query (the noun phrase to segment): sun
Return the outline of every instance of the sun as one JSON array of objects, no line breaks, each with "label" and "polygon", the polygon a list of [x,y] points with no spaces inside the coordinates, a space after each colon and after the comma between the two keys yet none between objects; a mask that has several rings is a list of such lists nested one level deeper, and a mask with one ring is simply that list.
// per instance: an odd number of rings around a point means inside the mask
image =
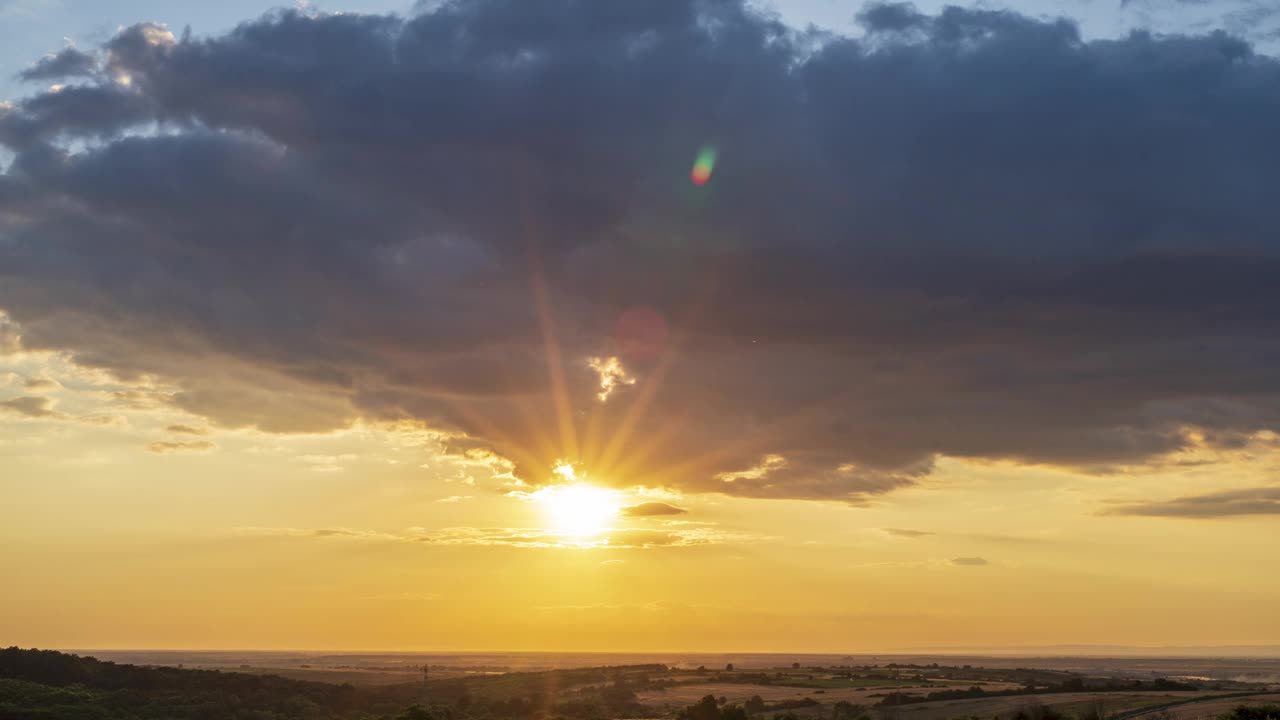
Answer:
[{"label": "sun", "polygon": [[[596,535],[609,529],[612,522],[619,514],[621,507],[619,492],[581,482],[574,482],[570,484],[553,486],[536,493],[551,526],[556,532],[577,537]],[[557,473],[569,479],[574,479],[573,472]]]}]

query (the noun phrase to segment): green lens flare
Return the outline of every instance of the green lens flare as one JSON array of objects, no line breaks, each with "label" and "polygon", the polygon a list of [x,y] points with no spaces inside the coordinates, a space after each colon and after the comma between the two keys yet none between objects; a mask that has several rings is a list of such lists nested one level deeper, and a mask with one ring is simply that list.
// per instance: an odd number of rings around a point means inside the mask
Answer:
[{"label": "green lens flare", "polygon": [[704,146],[699,152],[695,161],[691,174],[691,178],[694,183],[698,185],[704,185],[710,178],[713,170],[717,155],[716,149],[712,146]]}]

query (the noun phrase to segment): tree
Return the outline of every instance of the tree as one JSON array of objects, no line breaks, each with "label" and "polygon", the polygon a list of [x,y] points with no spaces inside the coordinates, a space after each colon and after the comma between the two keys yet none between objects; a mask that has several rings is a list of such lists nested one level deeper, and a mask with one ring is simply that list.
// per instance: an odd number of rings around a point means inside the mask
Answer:
[{"label": "tree", "polygon": [[678,720],[721,720],[720,715],[720,710],[716,698],[712,695],[706,695],[696,704],[686,707],[677,714]]},{"label": "tree", "polygon": [[601,698],[610,708],[617,709],[625,708],[636,703],[637,698],[624,677],[619,675],[612,685],[601,690]]},{"label": "tree", "polygon": [[734,667],[733,663],[729,663],[727,664],[726,665],[725,670],[730,672],[734,671]]},{"label": "tree", "polygon": [[407,708],[398,715],[396,720],[435,720],[434,716],[426,709],[419,705],[415,704]]},{"label": "tree", "polygon": [[764,700],[758,695],[753,695],[750,699],[746,701],[744,708],[747,713],[753,714],[763,712],[766,706]]}]

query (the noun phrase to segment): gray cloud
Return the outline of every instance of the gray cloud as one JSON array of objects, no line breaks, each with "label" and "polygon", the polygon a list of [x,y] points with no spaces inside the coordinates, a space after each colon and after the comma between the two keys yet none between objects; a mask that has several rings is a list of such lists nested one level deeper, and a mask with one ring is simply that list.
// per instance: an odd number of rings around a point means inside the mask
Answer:
[{"label": "gray cloud", "polygon": [[37,418],[58,417],[58,413],[52,410],[52,403],[49,398],[37,396],[21,396],[0,402],[0,412],[6,412],[27,417]]},{"label": "gray cloud", "polygon": [[62,79],[78,76],[92,76],[97,69],[97,62],[93,56],[79,51],[72,47],[68,47],[55,54],[42,58],[30,67],[20,72],[18,76],[24,80],[31,81],[55,79]]},{"label": "gray cloud", "polygon": [[[273,14],[219,36],[178,39],[152,24],[129,27],[96,51],[102,68],[84,83],[27,98],[0,112],[0,141],[15,154],[0,186],[0,306],[19,324],[25,348],[67,350],[80,362],[131,377],[154,375],[181,389],[163,400],[222,425],[291,433],[334,429],[358,419],[415,421],[449,434],[453,451],[494,451],[530,483],[543,482],[556,459],[579,460],[595,477],[754,497],[827,499],[863,504],[930,474],[937,455],[1010,459],[1094,468],[1146,462],[1189,445],[1189,426],[1227,442],[1279,424],[1280,210],[1261,190],[1279,181],[1280,64],[1226,34],[1083,41],[1071,23],[954,7],[929,16],[903,6],[870,7],[861,17],[868,35],[855,39],[794,31],[733,1],[468,0],[441,4],[411,16]],[[635,384],[616,384],[605,403],[588,358],[618,356]],[[706,143],[720,150],[712,182],[699,189],[686,181],[693,155]]]},{"label": "gray cloud", "polygon": [[174,424],[166,427],[166,431],[174,434],[197,435],[205,435],[209,432],[206,429],[198,428],[183,424]]},{"label": "gray cloud", "polygon": [[1103,514],[1114,515],[1195,518],[1215,518],[1251,515],[1280,515],[1280,487],[1259,487],[1224,491],[1195,496],[1181,497],[1172,500],[1123,505],[1109,510]]},{"label": "gray cloud", "polygon": [[53,409],[54,402],[49,398],[41,396],[21,396],[0,402],[0,414],[10,414],[30,418],[69,421],[97,425],[107,425],[121,422],[121,418],[115,416],[99,415],[89,415],[83,416],[71,415],[57,411]]},{"label": "gray cloud", "polygon": [[985,558],[979,557],[957,557],[950,561],[952,565],[961,566],[984,566],[990,564]]},{"label": "gray cloud", "polygon": [[666,503],[658,502],[646,502],[635,505],[623,507],[620,512],[623,517],[648,517],[678,515],[688,513],[686,509]]},{"label": "gray cloud", "polygon": [[24,380],[23,385],[24,389],[33,390],[48,389],[57,387],[58,383],[51,379],[40,377],[29,377]]}]

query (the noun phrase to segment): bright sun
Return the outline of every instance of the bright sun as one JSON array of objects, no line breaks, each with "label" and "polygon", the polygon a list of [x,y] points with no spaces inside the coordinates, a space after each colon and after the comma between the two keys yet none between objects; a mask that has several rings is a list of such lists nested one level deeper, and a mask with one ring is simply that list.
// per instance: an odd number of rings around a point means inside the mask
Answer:
[{"label": "bright sun", "polygon": [[[585,536],[594,535],[607,530],[620,511],[619,492],[580,482],[570,484],[553,486],[540,491],[537,495],[552,527],[557,531],[572,536]],[[571,468],[566,472],[557,467],[557,473],[570,480],[575,479]]]}]

